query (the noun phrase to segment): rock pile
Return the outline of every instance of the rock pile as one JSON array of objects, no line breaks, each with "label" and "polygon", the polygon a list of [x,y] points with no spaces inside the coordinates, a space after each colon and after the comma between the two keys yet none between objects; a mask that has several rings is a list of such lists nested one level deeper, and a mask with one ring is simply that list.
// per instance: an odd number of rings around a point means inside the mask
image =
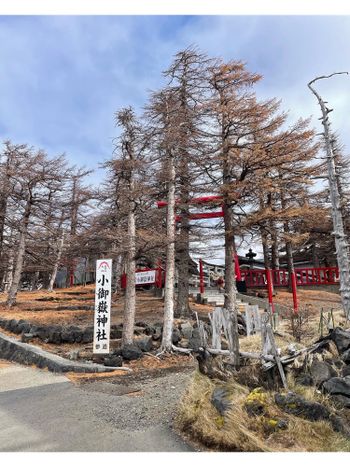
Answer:
[{"label": "rock pile", "polygon": [[312,386],[313,385],[325,393],[329,394],[334,402],[340,407],[350,408],[350,331],[337,327],[327,336],[319,341],[320,345],[316,354],[308,355],[300,368],[293,370],[296,374],[296,381],[300,384]]}]

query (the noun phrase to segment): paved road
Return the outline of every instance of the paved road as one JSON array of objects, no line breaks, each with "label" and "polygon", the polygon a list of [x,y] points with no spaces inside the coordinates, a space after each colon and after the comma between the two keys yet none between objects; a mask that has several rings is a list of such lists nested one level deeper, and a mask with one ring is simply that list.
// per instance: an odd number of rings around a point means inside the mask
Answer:
[{"label": "paved road", "polygon": [[147,452],[193,451],[170,428],[168,424],[162,424],[136,427],[133,423],[131,427],[122,425],[123,429],[118,426],[118,414],[133,403],[131,395],[105,390],[99,393],[96,389],[88,390],[74,385],[65,376],[53,374],[42,370],[12,364],[8,366],[0,366],[0,451],[78,451]]}]

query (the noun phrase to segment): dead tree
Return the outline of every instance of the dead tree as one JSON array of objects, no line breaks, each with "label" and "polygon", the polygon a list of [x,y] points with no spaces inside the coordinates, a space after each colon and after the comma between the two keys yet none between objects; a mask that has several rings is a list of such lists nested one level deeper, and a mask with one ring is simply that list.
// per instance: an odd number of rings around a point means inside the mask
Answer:
[{"label": "dead tree", "polygon": [[343,221],[341,205],[342,205],[338,188],[334,149],[332,142],[332,136],[328,114],[333,110],[327,107],[326,103],[312,85],[317,81],[323,79],[327,79],[339,74],[348,74],[348,72],[339,72],[326,76],[321,76],[317,77],[308,83],[308,87],[316,97],[320,106],[322,114],[322,123],[324,130],[323,134],[325,143],[329,187],[332,210],[333,228],[333,232],[335,239],[336,252],[340,277],[340,291],[343,307],[348,320],[350,318],[350,277],[349,254],[349,249],[346,237]]}]

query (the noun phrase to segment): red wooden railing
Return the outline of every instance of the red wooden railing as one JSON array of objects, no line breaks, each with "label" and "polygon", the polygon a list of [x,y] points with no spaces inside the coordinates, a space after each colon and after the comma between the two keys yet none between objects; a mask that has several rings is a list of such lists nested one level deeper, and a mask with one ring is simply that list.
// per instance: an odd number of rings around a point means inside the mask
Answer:
[{"label": "red wooden railing", "polygon": [[[339,269],[336,267],[324,267],[322,268],[296,268],[295,272],[296,286],[302,286],[333,285],[339,283]],[[241,272],[242,280],[245,280],[247,287],[267,287],[267,279],[266,270],[253,270],[242,270]],[[287,287],[289,284],[289,277],[288,270],[282,269],[278,270],[271,270],[272,280],[274,287]]]}]

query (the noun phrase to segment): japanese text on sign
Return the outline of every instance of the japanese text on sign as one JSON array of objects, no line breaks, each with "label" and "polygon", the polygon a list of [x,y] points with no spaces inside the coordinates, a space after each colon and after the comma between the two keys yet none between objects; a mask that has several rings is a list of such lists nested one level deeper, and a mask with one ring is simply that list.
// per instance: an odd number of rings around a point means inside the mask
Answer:
[{"label": "japanese text on sign", "polygon": [[101,259],[96,261],[96,279],[95,302],[94,327],[94,334],[93,351],[94,353],[107,354],[109,353],[110,329],[111,305],[111,289],[112,267],[112,260],[108,259]]},{"label": "japanese text on sign", "polygon": [[135,283],[136,285],[149,284],[155,283],[156,279],[156,271],[154,270],[149,270],[151,271],[147,271],[137,272],[135,274]]}]

